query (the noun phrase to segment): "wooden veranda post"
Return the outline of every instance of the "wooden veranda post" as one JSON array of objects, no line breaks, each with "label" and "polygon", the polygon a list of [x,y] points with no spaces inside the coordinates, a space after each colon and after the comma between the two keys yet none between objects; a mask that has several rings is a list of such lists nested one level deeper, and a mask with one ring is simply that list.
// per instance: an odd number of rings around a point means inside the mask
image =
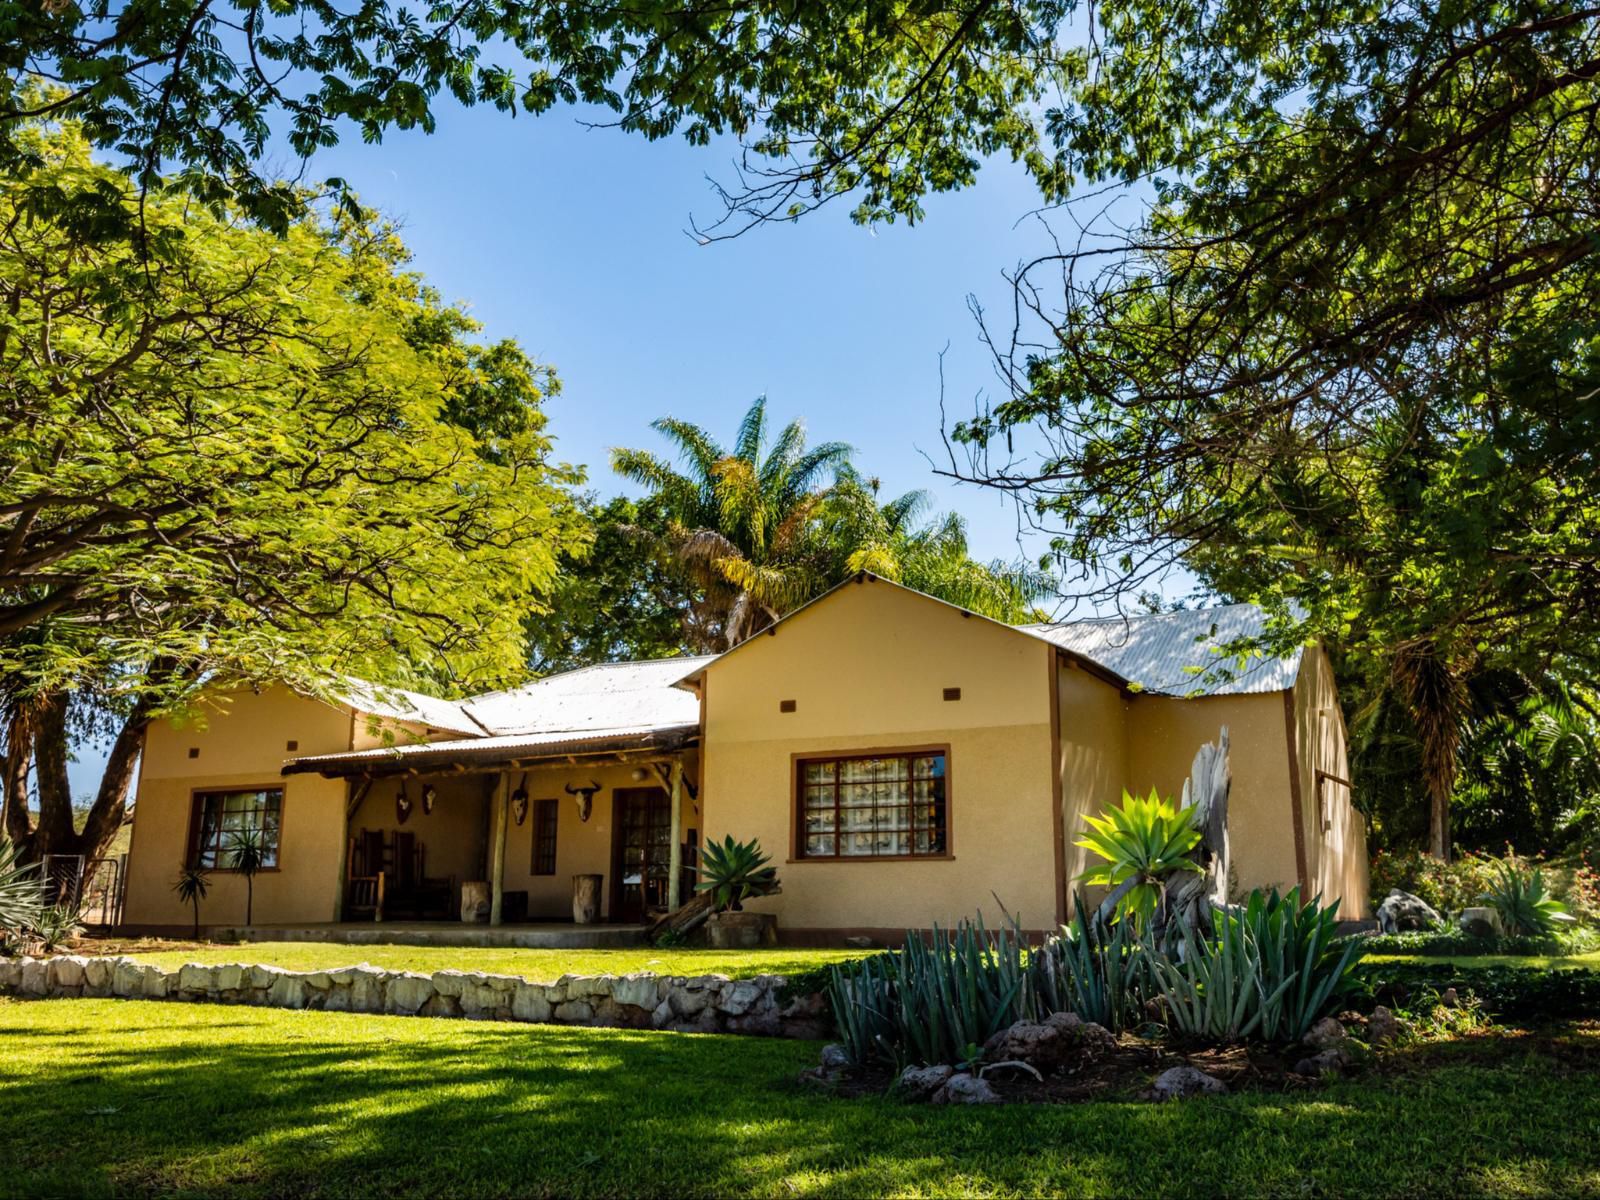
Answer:
[{"label": "wooden veranda post", "polygon": [[681,906],[682,843],[683,833],[682,808],[683,774],[683,760],[681,754],[672,760],[669,779],[670,811],[670,835],[668,891],[667,904],[669,912],[676,912]]},{"label": "wooden veranda post", "polygon": [[509,775],[503,772],[494,791],[493,832],[490,867],[491,899],[489,923],[492,927],[501,925],[503,920],[503,894],[505,855],[508,828],[509,792]]}]

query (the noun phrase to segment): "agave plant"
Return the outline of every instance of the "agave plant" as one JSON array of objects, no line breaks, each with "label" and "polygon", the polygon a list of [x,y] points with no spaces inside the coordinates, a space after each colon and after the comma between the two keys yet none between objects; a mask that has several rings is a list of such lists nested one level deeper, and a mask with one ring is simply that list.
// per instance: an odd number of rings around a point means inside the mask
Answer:
[{"label": "agave plant", "polygon": [[1513,860],[1498,864],[1499,877],[1492,889],[1481,897],[1499,913],[1504,933],[1515,936],[1544,937],[1553,934],[1558,924],[1575,921],[1565,905],[1546,892],[1540,870],[1536,868],[1525,878]]},{"label": "agave plant", "polygon": [[41,908],[32,923],[29,931],[42,946],[45,951],[53,951],[77,938],[83,931],[80,906],[63,901]]},{"label": "agave plant", "polygon": [[722,843],[708,841],[701,853],[700,873],[703,878],[697,886],[698,891],[709,892],[718,911],[741,911],[743,900],[770,894],[777,888],[776,868],[767,865],[771,859],[761,851],[758,841],[736,842],[730,834]]},{"label": "agave plant", "polygon": [[18,938],[24,931],[34,928],[43,908],[38,864],[23,865],[18,862],[16,846],[9,840],[0,834],[0,934],[6,941]]},{"label": "agave plant", "polygon": [[1151,962],[1157,951],[1150,938],[1140,933],[1131,921],[1112,921],[1091,909],[1082,893],[1077,894],[1073,920],[1033,956],[1034,988],[1042,1007],[1049,1011],[1069,1011],[1116,1032],[1138,1025],[1143,1018],[1145,1001],[1158,995],[1160,990]]},{"label": "agave plant", "polygon": [[1193,808],[1180,808],[1153,789],[1147,798],[1138,798],[1124,791],[1121,805],[1109,808],[1103,817],[1086,816],[1089,831],[1076,844],[1097,854],[1104,862],[1079,876],[1084,883],[1112,888],[1108,903],[1113,904],[1118,919],[1131,919],[1142,928],[1160,906],[1165,878],[1180,872],[1197,872],[1203,869],[1188,856],[1201,841],[1201,833],[1193,826]]}]

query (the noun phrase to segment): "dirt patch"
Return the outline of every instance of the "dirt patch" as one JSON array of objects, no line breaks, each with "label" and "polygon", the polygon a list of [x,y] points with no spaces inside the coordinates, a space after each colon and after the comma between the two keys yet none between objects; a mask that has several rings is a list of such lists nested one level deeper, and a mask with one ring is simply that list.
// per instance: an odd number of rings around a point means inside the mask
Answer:
[{"label": "dirt patch", "polygon": [[62,948],[62,952],[83,955],[110,956],[189,951],[206,951],[237,948],[234,944],[202,940],[122,937],[111,935],[102,936],[88,935],[79,938]]}]

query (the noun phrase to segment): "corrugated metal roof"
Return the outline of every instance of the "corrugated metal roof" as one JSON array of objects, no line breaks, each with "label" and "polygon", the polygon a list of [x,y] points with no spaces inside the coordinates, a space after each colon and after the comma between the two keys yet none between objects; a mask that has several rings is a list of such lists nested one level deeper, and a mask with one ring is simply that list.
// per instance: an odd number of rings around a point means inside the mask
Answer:
[{"label": "corrugated metal roof", "polygon": [[383,774],[453,763],[481,767],[583,753],[605,753],[650,750],[676,750],[692,742],[698,733],[698,723],[575,735],[568,730],[528,735],[489,736],[393,746],[289,759],[284,765],[283,774],[319,772],[331,775]]},{"label": "corrugated metal roof", "polygon": [[360,712],[380,717],[428,726],[450,732],[480,734],[484,731],[466,712],[462,702],[444,700],[419,693],[351,678],[340,698]]},{"label": "corrugated metal roof", "polygon": [[550,676],[516,689],[474,697],[462,703],[466,713],[492,735],[650,729],[698,723],[698,697],[672,685],[710,659],[679,657],[659,660],[598,665]]},{"label": "corrugated metal roof", "polygon": [[1249,603],[1165,613],[1122,616],[1019,627],[1099,664],[1148,692],[1180,696],[1219,696],[1269,693],[1293,688],[1303,652],[1298,648],[1284,656],[1255,655],[1241,667],[1236,656],[1220,649],[1236,640],[1261,636],[1265,632],[1266,613]]}]

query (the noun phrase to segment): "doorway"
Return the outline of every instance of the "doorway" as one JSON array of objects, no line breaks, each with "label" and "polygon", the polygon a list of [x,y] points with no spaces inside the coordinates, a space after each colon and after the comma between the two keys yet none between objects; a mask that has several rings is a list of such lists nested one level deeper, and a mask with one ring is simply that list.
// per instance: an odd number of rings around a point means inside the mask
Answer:
[{"label": "doorway", "polygon": [[612,920],[625,923],[642,923],[653,913],[664,911],[667,905],[671,842],[670,802],[667,793],[659,788],[624,788],[614,790],[612,876],[613,883],[611,908]]}]

